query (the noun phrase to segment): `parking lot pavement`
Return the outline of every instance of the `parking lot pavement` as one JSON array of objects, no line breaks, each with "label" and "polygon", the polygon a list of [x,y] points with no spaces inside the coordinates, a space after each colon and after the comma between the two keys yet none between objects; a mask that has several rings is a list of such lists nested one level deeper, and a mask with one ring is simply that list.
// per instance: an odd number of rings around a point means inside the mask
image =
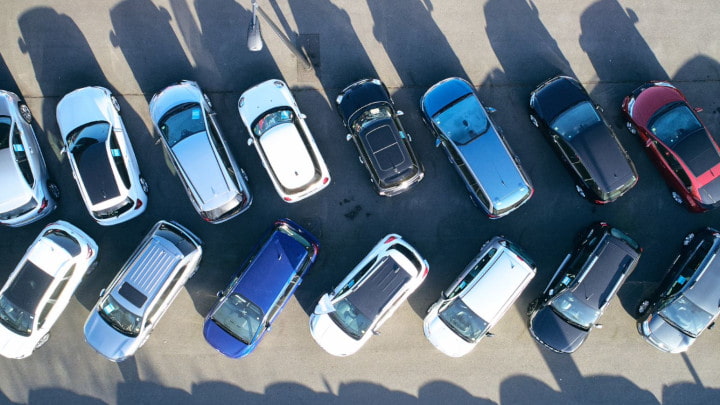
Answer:
[{"label": "parking lot pavement", "polygon": [[[719,403],[720,375],[717,371],[717,331],[706,332],[687,354],[671,355],[654,350],[638,336],[633,318],[637,303],[657,285],[688,232],[704,226],[720,226],[720,211],[693,215],[672,201],[667,186],[637,140],[626,131],[619,107],[624,96],[647,79],[669,79],[678,85],[692,103],[705,108],[699,115],[714,134],[720,133],[720,42],[711,37],[720,30],[716,1],[702,0],[683,8],[676,2],[622,2],[616,1],[534,2],[527,0],[443,1],[260,1],[260,5],[291,38],[305,42],[315,68],[307,72],[262,19],[264,50],[252,53],[246,49],[246,32],[251,13],[249,0],[138,0],[55,3],[38,0],[5,4],[0,29],[0,88],[19,91],[34,114],[36,131],[51,174],[63,193],[58,210],[41,222],[18,229],[0,228],[0,281],[4,281],[38,232],[51,220],[65,219],[85,230],[100,246],[100,267],[82,286],[53,330],[49,343],[25,360],[0,359],[0,403],[196,403],[220,400],[247,403],[441,403]],[[106,361],[82,341],[82,326],[97,297],[157,219],[174,219],[204,240],[205,252],[200,269],[171,307],[145,346],[130,360],[117,364]],[[204,343],[200,326],[216,295],[275,218],[289,217],[310,229],[322,242],[319,259],[258,350],[243,360],[228,360]],[[450,75],[470,79],[484,103],[499,110],[493,115],[535,185],[536,193],[527,204],[504,219],[491,220],[473,206],[462,183],[420,120],[419,99],[430,85]],[[116,94],[142,170],[150,186],[148,210],[138,219],[112,227],[99,227],[87,214],[61,147],[54,109],[61,96],[78,87],[97,84],[110,88]],[[525,307],[544,287],[584,226],[602,219],[632,235],[644,249],[641,262],[584,346],[572,356],[557,355],[540,348],[527,333]],[[196,215],[151,126],[147,105],[154,92],[179,79],[196,79],[211,97],[232,153],[248,174],[255,199],[250,210],[229,222],[211,226]],[[577,76],[600,105],[638,168],[640,183],[619,201],[603,206],[593,205],[577,196],[571,177],[528,119],[528,93],[542,80],[559,73]],[[383,235],[392,232],[402,234],[430,262],[430,274],[424,284],[360,352],[349,358],[331,358],[310,338],[307,319],[319,296],[337,284]],[[500,234],[516,242],[538,263],[538,275],[505,318],[471,354],[459,359],[449,359],[431,346],[422,335],[422,316],[488,238]],[[237,98],[249,86],[279,76],[289,84],[332,173],[332,184],[316,196],[296,204],[285,204],[277,195],[238,118]],[[392,198],[377,197],[334,109],[334,98],[346,84],[365,76],[378,76],[388,85],[427,175],[412,191]]]}]

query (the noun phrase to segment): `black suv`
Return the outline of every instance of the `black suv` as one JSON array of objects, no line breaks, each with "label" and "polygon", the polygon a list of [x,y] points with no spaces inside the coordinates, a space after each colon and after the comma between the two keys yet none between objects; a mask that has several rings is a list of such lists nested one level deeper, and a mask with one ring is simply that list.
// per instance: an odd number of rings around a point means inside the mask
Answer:
[{"label": "black suv", "polygon": [[405,191],[423,179],[424,173],[422,165],[418,162],[411,145],[411,136],[404,131],[398,117],[403,113],[396,110],[385,85],[377,79],[364,79],[348,86],[339,95],[336,100],[338,111],[345,126],[348,130],[347,140],[353,140],[360,154],[360,162],[364,164],[369,172],[377,194],[384,196],[393,196]]},{"label": "black suv", "polygon": [[695,233],[691,233],[685,238],[681,252],[674,261],[660,286],[650,298],[642,302],[639,307],[638,331],[648,343],[663,351],[677,353],[686,351],[702,331],[712,326],[720,310],[720,260],[717,256],[720,245],[720,232],[711,228],[707,228]]},{"label": "black suv", "polygon": [[573,353],[584,342],[592,328],[601,326],[596,323],[619,288],[636,267],[642,250],[635,241],[621,231],[602,222],[590,226],[573,252],[568,254],[539,298],[531,302],[528,311],[530,333],[539,342],[551,350],[561,353]]}]

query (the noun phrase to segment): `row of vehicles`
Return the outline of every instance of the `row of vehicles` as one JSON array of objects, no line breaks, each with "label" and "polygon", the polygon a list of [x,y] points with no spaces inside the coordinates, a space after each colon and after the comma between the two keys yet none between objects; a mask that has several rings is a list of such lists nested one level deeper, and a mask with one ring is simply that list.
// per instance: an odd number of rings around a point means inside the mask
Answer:
[{"label": "row of vehicles", "polygon": [[[57,105],[57,115],[63,146],[86,208],[95,221],[102,225],[113,225],[140,216],[147,204],[148,184],[141,175],[130,139],[120,116],[120,104],[108,90],[101,87],[86,87],[67,94]],[[507,215],[529,200],[535,191],[519,160],[490,116],[494,109],[482,105],[469,82],[459,78],[448,78],[432,86],[420,99],[422,118],[462,179],[474,204],[482,208],[491,219]],[[236,164],[220,129],[211,101],[194,81],[182,81],[154,94],[149,106],[151,119],[196,211],[209,223],[224,222],[247,210],[253,202],[245,171]],[[541,84],[530,96],[530,122],[542,131],[575,179],[578,194],[600,205],[612,202],[630,190],[639,180],[636,168],[602,113],[577,80],[560,75]],[[673,198],[696,213],[720,206],[720,149],[697,115],[678,88],[666,82],[648,82],[631,93],[622,104],[629,131],[637,135],[671,187]],[[331,183],[329,170],[286,83],[270,79],[244,92],[238,100],[238,111],[255,148],[279,196],[292,204],[318,193]],[[348,132],[346,139],[354,143],[378,195],[391,196],[404,192],[423,179],[424,171],[412,148],[412,139],[400,122],[401,111],[396,109],[387,88],[377,79],[363,79],[345,88],[336,99],[337,109]],[[32,127],[32,114],[14,93],[0,91],[0,174],[5,185],[0,193],[0,225],[21,226],[42,218],[56,207],[59,189],[50,179]]]},{"label": "row of vehicles", "polygon": [[[158,220],[101,295],[84,324],[84,339],[96,352],[113,361],[121,361],[134,354],[144,344],[187,280],[197,272],[202,255],[202,241],[179,223]],[[219,299],[206,316],[202,332],[207,342],[219,352],[231,358],[242,358],[255,350],[318,258],[320,244],[317,238],[297,223],[284,218],[275,222],[224,289],[218,292]],[[565,257],[541,295],[530,303],[527,311],[530,334],[543,346],[558,353],[572,353],[582,345],[617,292],[636,267],[642,250],[630,236],[604,222],[593,224],[580,234],[575,248]],[[52,328],[83,279],[97,266],[98,246],[88,235],[68,222],[58,221],[47,225],[33,242],[0,291],[0,355],[11,358],[25,358],[48,341]],[[429,263],[406,241],[395,233],[384,236],[332,291],[322,295],[309,318],[310,334],[323,349],[334,356],[348,356],[357,352],[424,281],[429,272]],[[452,358],[469,353],[516,301],[537,272],[537,266],[519,246],[500,236],[489,239],[456,279],[429,308],[423,323],[424,336],[438,349]],[[638,305],[638,331],[646,341],[661,350],[674,353],[686,351],[702,332],[713,325],[719,313],[720,289],[720,232],[707,228],[686,236],[681,250],[657,291]]]}]

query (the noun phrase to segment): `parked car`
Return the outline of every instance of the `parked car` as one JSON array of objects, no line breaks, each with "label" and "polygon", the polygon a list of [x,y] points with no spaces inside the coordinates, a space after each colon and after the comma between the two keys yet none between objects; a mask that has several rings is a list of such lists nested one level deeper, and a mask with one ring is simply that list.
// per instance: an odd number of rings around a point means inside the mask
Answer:
[{"label": "parked car", "polygon": [[426,338],[440,351],[451,357],[460,357],[470,352],[484,336],[491,335],[490,330],[504,315],[536,274],[536,264],[516,245],[503,237],[494,237],[484,244],[480,252],[468,265],[459,276],[441,295],[440,299],[429,308],[423,324]]},{"label": "parked car", "polygon": [[305,122],[305,115],[300,112],[296,102],[286,84],[279,80],[268,80],[249,89],[242,94],[238,102],[238,109],[249,135],[248,145],[254,145],[265,168],[277,192],[284,201],[291,203],[297,202],[317,193],[329,185],[331,180],[328,169]]},{"label": "parked car", "polygon": [[483,107],[469,82],[459,78],[448,78],[432,86],[421,99],[421,108],[424,121],[436,138],[435,145],[443,147],[451,163],[458,172],[470,194],[473,203],[482,207],[490,218],[498,218],[508,214],[529,200],[534,191],[530,181],[519,163],[519,159],[512,151],[499,130],[487,114],[495,109]]},{"label": "parked car", "polygon": [[147,340],[161,318],[189,278],[193,276],[197,269],[202,255],[201,241],[188,230],[176,223],[161,220],[154,225],[107,288],[101,291],[99,300],[92,310],[84,326],[85,341],[100,354],[112,361],[119,362],[134,354]]},{"label": "parked car", "polygon": [[530,120],[535,127],[541,128],[546,137],[577,182],[576,189],[581,196],[599,204],[612,202],[630,190],[638,182],[638,176],[635,166],[610,126],[602,115],[602,108],[592,100],[581,84],[575,79],[565,76],[557,76],[542,83],[530,94]]},{"label": "parked car", "polygon": [[666,82],[649,82],[636,89],[623,101],[622,108],[627,120],[627,127],[630,132],[638,135],[651,159],[658,167],[672,190],[672,198],[680,204],[685,204],[690,211],[701,212],[718,207],[720,203],[720,148],[696,113],[703,109],[691,107],[683,94],[676,87]]},{"label": "parked car", "polygon": [[66,307],[84,276],[94,267],[98,252],[98,246],[87,234],[71,224],[64,221],[57,221],[44,227],[37,238],[32,243],[0,291],[0,354],[8,358],[26,358],[48,341],[52,327]]},{"label": "parked car", "polygon": [[274,321],[290,299],[317,257],[319,246],[318,240],[306,230],[290,220],[285,219],[276,221],[272,228],[234,276],[226,288],[218,292],[219,299],[206,317],[203,329],[203,334],[207,342],[222,354],[232,358],[241,358],[253,352],[267,332],[269,332]]},{"label": "parked car", "polygon": [[720,261],[717,257],[720,247],[720,232],[711,228],[707,228],[695,233],[689,234],[685,239],[680,253],[676,258],[658,289],[647,299],[642,302],[638,309],[638,331],[648,343],[663,351],[673,353],[685,352],[691,346],[704,330],[712,327],[720,312]]},{"label": "parked car", "polygon": [[223,137],[209,98],[202,91],[195,81],[182,81],[166,88],[154,95],[150,103],[150,115],[162,142],[195,209],[205,221],[212,223],[220,223],[231,219],[247,210],[252,202],[252,195],[248,186],[246,174],[236,163]]},{"label": "parked car", "polygon": [[563,353],[571,353],[577,350],[586,339],[592,328],[602,326],[597,323],[604,311],[623,283],[636,267],[641,254],[641,249],[635,241],[618,229],[601,222],[592,225],[582,236],[579,243],[571,253],[567,255],[539,298],[532,301],[528,308],[530,333],[540,343],[552,351]]},{"label": "parked car", "polygon": [[0,225],[17,227],[31,223],[45,217],[55,209],[60,195],[57,185],[49,180],[48,172],[36,136],[32,127],[32,115],[28,107],[12,92],[0,90],[0,180],[3,184],[0,188]]},{"label": "parked car", "polygon": [[396,110],[390,94],[384,84],[379,79],[365,79],[354,83],[345,88],[336,99],[338,111],[345,126],[349,132],[346,138],[348,141],[353,140],[358,150],[360,161],[368,171],[376,192],[383,196],[393,196],[405,191],[422,180],[425,172],[416,157],[411,144],[411,136],[404,129],[399,119],[403,112]]},{"label": "parked car", "polygon": [[355,268],[329,293],[323,295],[310,318],[311,335],[320,346],[329,353],[336,356],[348,356],[358,351],[379,328],[420,285],[428,274],[429,266],[426,260],[421,257],[417,251],[397,234],[390,234],[385,236]]},{"label": "parked car", "polygon": [[99,225],[112,225],[124,222],[140,215],[146,209],[148,186],[145,179],[141,177],[134,151],[122,120],[119,114],[120,106],[109,90],[97,86],[78,89],[64,96],[57,105],[56,116],[63,144],[63,152],[67,153],[69,163],[87,211]]}]

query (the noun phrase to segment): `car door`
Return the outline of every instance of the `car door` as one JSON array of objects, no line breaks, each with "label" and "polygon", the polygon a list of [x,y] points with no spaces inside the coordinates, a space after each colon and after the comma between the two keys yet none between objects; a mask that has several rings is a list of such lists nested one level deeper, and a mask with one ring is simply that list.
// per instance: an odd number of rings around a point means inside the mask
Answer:
[{"label": "car door", "polygon": [[591,177],[589,173],[582,162],[572,148],[562,137],[556,134],[552,135],[553,142],[560,153],[563,159],[577,178],[584,182],[591,180]]}]

